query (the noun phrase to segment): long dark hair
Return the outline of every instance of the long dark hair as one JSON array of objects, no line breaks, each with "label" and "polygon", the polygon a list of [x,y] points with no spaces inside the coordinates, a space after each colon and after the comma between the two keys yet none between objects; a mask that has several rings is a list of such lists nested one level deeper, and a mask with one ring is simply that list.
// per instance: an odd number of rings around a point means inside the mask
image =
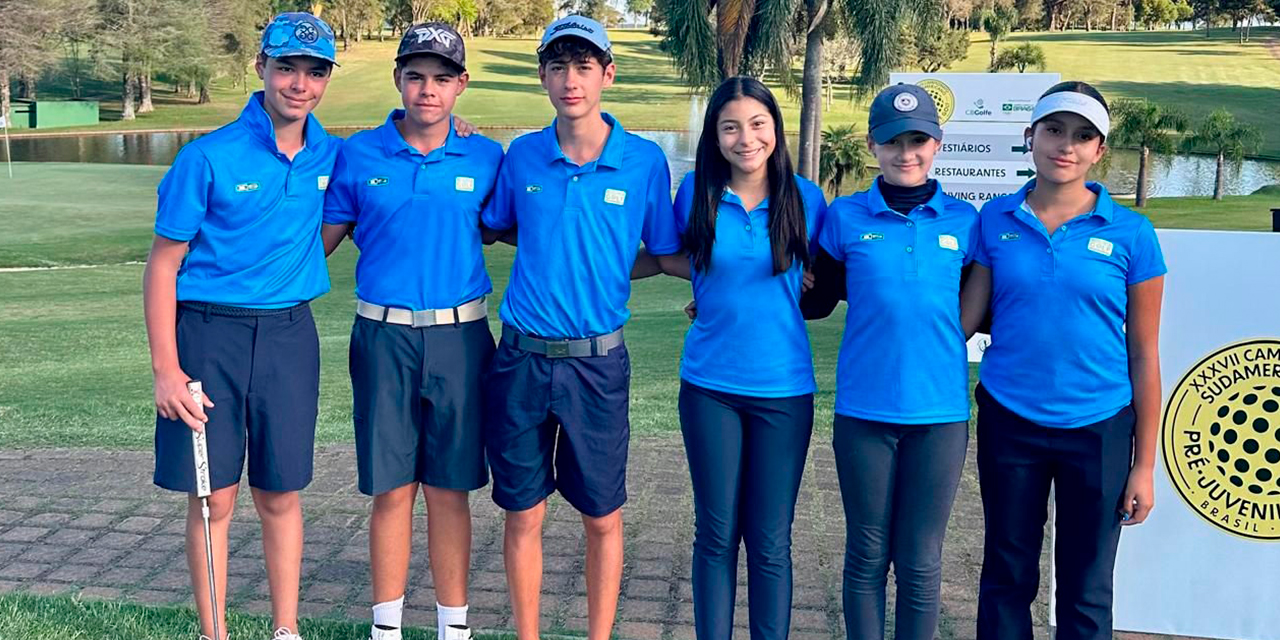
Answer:
[{"label": "long dark hair", "polygon": [[775,99],[769,89],[755,79],[739,76],[727,79],[718,87],[709,100],[697,149],[693,206],[683,239],[695,269],[706,272],[710,267],[718,206],[731,174],[729,163],[720,150],[718,139],[718,118],[725,105],[738,98],[751,98],[763,104],[773,118],[775,130],[775,148],[767,161],[769,189],[768,226],[775,276],[791,269],[793,260],[798,260],[807,268],[810,262],[808,233],[804,207],[787,150],[782,115]]}]

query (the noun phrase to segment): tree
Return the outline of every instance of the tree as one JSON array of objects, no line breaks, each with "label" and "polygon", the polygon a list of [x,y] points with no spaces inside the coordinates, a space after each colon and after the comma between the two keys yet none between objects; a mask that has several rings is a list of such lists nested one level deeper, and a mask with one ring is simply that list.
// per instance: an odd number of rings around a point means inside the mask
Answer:
[{"label": "tree", "polygon": [[1032,67],[1040,71],[1044,71],[1047,61],[1044,50],[1036,44],[1025,42],[1013,47],[1002,50],[997,57],[991,71],[1002,71],[1016,68],[1019,73],[1024,73],[1028,67]]},{"label": "tree", "polygon": [[[47,0],[0,0],[0,116],[9,117],[11,108],[10,82],[13,77],[24,78],[29,87],[33,87],[37,78],[56,58],[56,35],[61,16],[54,2]],[[29,93],[34,93],[34,88],[28,88]]]},{"label": "tree", "polygon": [[1113,125],[1110,132],[1111,142],[1118,145],[1131,145],[1139,148],[1139,166],[1135,204],[1139,207],[1145,206],[1147,198],[1147,181],[1149,160],[1152,153],[1170,153],[1174,151],[1173,135],[1186,130],[1187,122],[1186,117],[1174,109],[1146,100],[1124,100],[1116,103],[1113,108]]},{"label": "tree", "polygon": [[965,58],[969,47],[969,30],[944,28],[940,26],[931,32],[925,29],[916,30],[912,48],[912,60],[924,73],[934,73],[949,67],[954,63]]},{"label": "tree", "polygon": [[1149,30],[1159,25],[1164,25],[1172,22],[1177,19],[1179,11],[1172,0],[1134,0],[1134,20],[1143,25]]},{"label": "tree", "polygon": [[1207,39],[1211,34],[1211,27],[1214,20],[1219,14],[1221,10],[1220,8],[1221,0],[1188,0],[1193,12],[1193,20],[1203,21],[1205,29],[1205,35]]},{"label": "tree", "polygon": [[859,182],[867,171],[867,159],[864,152],[865,138],[858,135],[856,130],[851,124],[827,128],[822,134],[820,172],[820,184],[828,188],[835,197],[840,195],[843,182],[850,177]]},{"label": "tree", "polygon": [[567,13],[576,13],[597,20],[608,28],[621,21],[621,13],[606,0],[563,0],[559,9]]},{"label": "tree", "polygon": [[1247,154],[1257,150],[1260,142],[1260,132],[1254,127],[1238,122],[1230,111],[1220,108],[1210,113],[1188,137],[1184,139],[1184,148],[1189,151],[1206,151],[1216,155],[1216,172],[1213,199],[1222,200],[1224,193],[1224,172],[1226,160],[1239,161]]},{"label": "tree", "polygon": [[989,67],[995,67],[998,42],[1009,34],[1018,18],[1017,14],[1010,8],[998,5],[995,9],[985,11],[981,20],[982,28],[990,38],[990,58]]},{"label": "tree", "polygon": [[[790,92],[795,88],[792,66],[792,51],[796,40],[803,36],[806,44],[805,77],[812,79],[801,87],[801,145],[803,150],[816,149],[821,109],[821,53],[811,61],[808,54],[821,51],[820,41],[813,41],[832,13],[847,12],[849,26],[860,45],[860,68],[853,81],[861,94],[886,82],[889,71],[900,66],[905,54],[900,39],[901,27],[907,20],[936,21],[942,16],[942,0],[804,0],[802,20],[795,19],[801,7],[798,0],[689,0],[664,2],[667,32],[662,45],[686,84],[695,91],[711,89],[725,77],[741,74],[760,76],[768,68]],[[812,155],[800,153],[801,174],[811,178],[818,171],[810,163]],[[715,8],[715,24],[710,12]]]}]

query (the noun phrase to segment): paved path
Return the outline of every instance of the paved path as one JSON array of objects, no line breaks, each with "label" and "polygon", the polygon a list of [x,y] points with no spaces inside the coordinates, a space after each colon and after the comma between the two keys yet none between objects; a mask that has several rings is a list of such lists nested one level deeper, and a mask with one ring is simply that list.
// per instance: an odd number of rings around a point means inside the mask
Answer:
[{"label": "paved path", "polygon": [[[151,453],[75,450],[0,451],[0,592],[70,593],[155,604],[190,603],[189,580],[183,559],[183,500],[151,486]],[[690,484],[679,436],[633,440],[626,522],[626,563],[616,636],[634,640],[693,640],[689,563],[693,527]],[[355,488],[353,448],[337,445],[317,452],[315,482],[303,495],[307,526],[301,597],[302,616],[368,619],[371,593],[368,587],[367,540],[368,501]],[[800,497],[794,541],[795,595],[791,637],[800,640],[844,638],[839,586],[843,543],[843,517],[829,440],[815,437]],[[973,638],[982,522],[972,447],[950,526],[944,566],[942,638]],[[582,571],[584,543],[579,517],[565,502],[553,497],[546,526],[543,622],[547,630],[585,632],[586,599]],[[501,556],[502,517],[485,490],[474,496],[474,532],[471,588],[472,626],[493,631],[511,628]],[[244,490],[231,530],[230,606],[246,612],[269,614],[260,540],[255,512]],[[434,598],[423,538],[419,537],[413,557],[406,613],[406,625],[434,627]],[[735,637],[746,638],[745,586],[739,586]],[[1042,630],[1046,615],[1043,593],[1035,611]],[[420,507],[417,531],[426,530]]]}]

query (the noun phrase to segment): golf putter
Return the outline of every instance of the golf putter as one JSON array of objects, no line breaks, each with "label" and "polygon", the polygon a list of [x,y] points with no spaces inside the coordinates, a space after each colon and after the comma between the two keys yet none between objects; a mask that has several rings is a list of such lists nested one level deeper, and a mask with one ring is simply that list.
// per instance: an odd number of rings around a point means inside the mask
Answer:
[{"label": "golf putter", "polygon": [[[208,578],[212,616],[213,636],[214,640],[222,640],[219,630],[215,572],[213,564],[213,554],[210,529],[210,512],[208,504],[208,497],[211,493],[211,486],[206,435],[204,431],[192,431],[192,437],[196,493],[201,502],[205,548],[205,555]],[[198,380],[192,380],[187,383],[188,390],[198,406],[202,406],[203,400],[202,383]]]}]

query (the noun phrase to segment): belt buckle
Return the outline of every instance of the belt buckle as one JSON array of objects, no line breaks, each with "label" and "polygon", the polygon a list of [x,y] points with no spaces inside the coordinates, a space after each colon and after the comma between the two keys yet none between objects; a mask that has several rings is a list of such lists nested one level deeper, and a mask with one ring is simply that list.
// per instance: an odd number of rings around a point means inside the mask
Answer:
[{"label": "belt buckle", "polygon": [[546,356],[550,358],[560,358],[569,357],[570,353],[570,342],[566,340],[562,341],[548,341],[546,344]]},{"label": "belt buckle", "polygon": [[411,328],[418,328],[431,327],[437,324],[435,312],[431,310],[416,310],[411,312]]}]

